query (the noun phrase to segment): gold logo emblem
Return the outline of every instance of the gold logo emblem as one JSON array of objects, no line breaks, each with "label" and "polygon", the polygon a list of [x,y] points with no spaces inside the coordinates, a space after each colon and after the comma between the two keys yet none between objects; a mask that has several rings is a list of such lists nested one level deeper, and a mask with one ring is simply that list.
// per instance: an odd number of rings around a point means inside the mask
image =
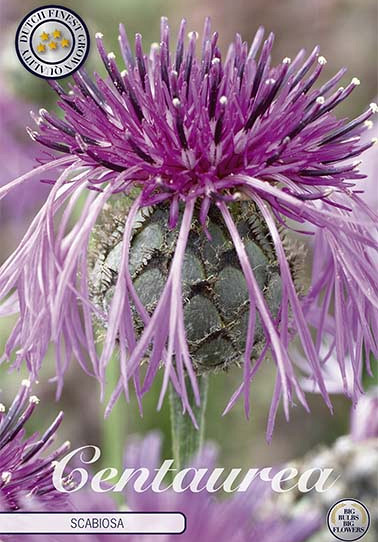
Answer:
[{"label": "gold logo emblem", "polygon": [[335,538],[344,541],[356,541],[363,537],[369,528],[370,524],[370,518],[369,511],[363,503],[353,499],[345,499],[332,506],[327,515],[327,524],[330,531]]}]

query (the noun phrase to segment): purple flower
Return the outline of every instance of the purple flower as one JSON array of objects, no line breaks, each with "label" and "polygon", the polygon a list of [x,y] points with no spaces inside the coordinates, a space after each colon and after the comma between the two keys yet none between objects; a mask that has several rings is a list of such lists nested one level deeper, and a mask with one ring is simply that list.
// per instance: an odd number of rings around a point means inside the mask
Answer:
[{"label": "purple flower", "polygon": [[[264,542],[275,542],[279,539],[284,540],[289,539],[295,542],[304,541],[319,528],[320,520],[318,514],[309,514],[308,523],[303,521],[302,513],[280,514],[279,505],[273,504],[271,491],[269,485],[261,481],[255,481],[246,493],[235,494],[230,498],[220,500],[207,492],[193,493],[189,490],[179,493],[170,490],[157,494],[150,490],[143,493],[136,493],[132,487],[126,489],[125,500],[130,510],[157,511],[166,511],[179,510],[187,516],[187,531],[181,536],[184,541],[201,540],[211,541],[222,540],[238,541],[257,540]],[[128,444],[125,456],[125,464],[129,468],[138,468],[146,465],[153,477],[154,469],[158,468],[161,462],[161,439],[156,433],[150,433],[145,439],[136,438]],[[207,443],[202,452],[192,461],[190,466],[208,470],[209,477],[217,462],[217,451],[215,447]],[[271,513],[267,514],[268,507],[272,507]],[[205,476],[203,483],[207,482]]]},{"label": "purple flower", "polygon": [[[271,487],[260,480],[253,483],[246,493],[235,494],[230,498],[220,500],[207,492],[193,493],[189,490],[179,493],[170,490],[158,495],[151,490],[143,493],[137,493],[132,489],[126,488],[125,500],[130,510],[161,511],[179,510],[187,516],[187,531],[181,536],[184,541],[205,540],[210,542],[220,540],[241,541],[254,540],[264,542],[290,539],[294,542],[304,541],[319,528],[321,519],[317,513],[309,513],[308,522],[303,521],[303,515],[293,510],[291,514],[280,514],[279,505],[273,504]],[[132,440],[127,447],[125,457],[125,464],[129,468],[138,468],[143,465],[148,467],[151,473],[161,465],[161,440],[157,434],[151,433],[145,438]],[[217,451],[215,447],[207,443],[203,450],[191,463],[192,467],[208,469],[209,477],[217,463]],[[206,483],[206,476],[202,482]]]},{"label": "purple flower", "polygon": [[[359,197],[363,181],[354,159],[373,144],[359,142],[367,121],[377,109],[375,103],[353,121],[338,120],[331,111],[360,84],[356,77],[345,87],[336,88],[346,70],[342,70],[319,88],[313,88],[326,62],[317,46],[307,59],[302,50],[292,61],[286,57],[278,66],[271,67],[272,34],[263,42],[263,29],[259,29],[250,47],[237,35],[224,60],[217,45],[218,33],[211,34],[210,21],[206,20],[199,57],[196,53],[198,34],[192,31],[185,46],[185,21],[181,23],[176,50],[171,53],[168,23],[162,18],[160,45],[152,45],[149,55],[143,53],[141,36],[137,33],[133,55],[124,28],[120,26],[120,47],[126,70],[119,72],[114,53],[106,53],[100,33],[96,36],[99,52],[110,77],[105,81],[95,74],[93,80],[82,70],[74,75],[75,84],[68,92],[57,83],[52,83],[65,116],[64,121],[42,109],[36,119],[38,131],[29,131],[33,139],[63,155],[35,171],[46,176],[54,168],[63,168],[59,179],[51,179],[51,192],[20,245],[0,271],[0,294],[3,299],[16,287],[20,316],[6,346],[6,356],[17,350],[16,368],[25,360],[32,374],[36,376],[50,340],[56,345],[58,394],[68,362],[73,357],[104,386],[106,367],[115,348],[119,344],[121,376],[109,407],[133,380],[139,400],[149,389],[160,366],[165,369],[160,404],[170,381],[195,423],[188,397],[187,381],[199,403],[197,348],[204,346],[206,356],[206,336],[196,337],[196,319],[215,342],[215,353],[221,357],[230,341],[243,363],[243,381],[230,400],[226,410],[243,394],[248,415],[250,384],[268,352],[278,368],[268,427],[268,438],[272,433],[275,416],[281,397],[287,418],[296,396],[307,410],[308,406],[287,348],[293,337],[298,336],[313,377],[330,409],[330,402],[322,374],[321,344],[324,333],[330,334],[340,367],[344,374],[344,355],[350,351],[355,372],[353,386],[355,396],[359,392],[362,349],[376,352],[378,331],[378,283],[370,252],[378,249],[371,230],[377,217]],[[231,248],[220,255],[236,262],[232,272],[242,273],[244,293],[239,303],[235,280],[227,288],[239,319],[219,323],[201,300],[188,323],[185,319],[187,308],[184,276],[189,270],[184,257],[192,258],[193,232],[197,232],[201,250],[207,241],[218,258],[213,223],[218,225]],[[160,288],[151,278],[152,294],[160,291],[155,303],[150,307],[132,280],[134,222],[147,220],[150,207],[167,215],[167,228],[176,231],[173,253],[162,263],[169,269]],[[110,299],[100,306],[92,299],[88,266],[88,249],[96,222],[115,198],[128,202],[122,226],[123,241],[119,246],[119,264]],[[316,228],[332,256],[332,267],[315,266],[312,288],[305,301],[295,279],[296,256],[287,247],[288,220],[307,231],[309,225]],[[106,329],[102,354],[96,354],[93,316]],[[195,290],[208,292],[209,282],[219,279],[206,268],[206,280],[196,280]],[[87,193],[82,212],[72,226],[70,219],[80,195]],[[266,247],[265,257],[258,264],[247,249],[250,240],[259,251]],[[24,175],[2,190],[3,196],[29,180],[33,174]],[[270,271],[270,281],[258,280],[261,268]],[[271,299],[268,292],[275,274],[279,275]],[[141,366],[146,357],[150,361],[143,381]],[[326,316],[332,308],[336,316],[332,326]],[[15,310],[16,293],[6,302]],[[140,263],[152,256],[143,252]],[[248,310],[239,315],[239,306]]]},{"label": "purple flower", "polygon": [[[361,394],[361,379],[363,372],[362,352],[364,345],[366,353],[366,366],[368,373],[372,375],[369,351],[377,358],[376,337],[377,323],[375,318],[371,318],[372,307],[368,304],[364,307],[364,299],[357,295],[356,288],[358,284],[350,280],[349,275],[343,272],[336,274],[335,259],[323,231],[315,231],[313,253],[313,281],[305,303],[309,302],[308,316],[312,321],[316,321],[319,328],[323,329],[322,342],[319,351],[322,361],[322,373],[329,393],[345,393],[352,398],[355,406]],[[364,193],[360,196],[364,203],[364,210],[368,210],[367,204],[373,212],[378,213],[378,194],[376,186],[376,177],[378,173],[377,153],[372,147],[364,155],[361,164],[361,170],[367,178],[364,182]],[[300,368],[309,375],[302,383],[303,389],[319,393],[319,386],[312,374],[307,359],[294,348],[293,357]],[[331,316],[324,304],[332,291],[332,280],[340,294]],[[377,128],[373,129],[373,134],[368,133],[373,126],[371,121],[367,120],[364,124],[368,131],[363,134],[362,141],[366,143],[371,139],[371,135],[378,135]],[[376,268],[378,261],[376,248],[366,247],[366,253]],[[371,236],[377,243],[378,239],[376,224],[372,223],[370,227]],[[361,221],[366,221],[366,214],[359,209],[357,211]],[[346,280],[349,288],[341,288]],[[354,300],[359,301],[359,306],[355,305]],[[361,310],[361,318],[356,313]],[[360,283],[360,287],[364,288],[365,284]],[[328,292],[324,299],[322,295]]]},{"label": "purple flower", "polygon": [[47,455],[43,454],[52,444],[64,413],[59,414],[51,425],[42,436],[37,433],[30,437],[26,438],[24,426],[31,416],[39,402],[38,398],[30,393],[30,384],[29,380],[24,380],[16,397],[7,412],[4,405],[0,404],[0,511],[29,510],[39,508],[46,510],[54,510],[57,506],[64,507],[66,502],[66,494],[58,492],[52,484],[52,475],[54,468],[54,462],[66,453],[69,445],[66,443]]}]

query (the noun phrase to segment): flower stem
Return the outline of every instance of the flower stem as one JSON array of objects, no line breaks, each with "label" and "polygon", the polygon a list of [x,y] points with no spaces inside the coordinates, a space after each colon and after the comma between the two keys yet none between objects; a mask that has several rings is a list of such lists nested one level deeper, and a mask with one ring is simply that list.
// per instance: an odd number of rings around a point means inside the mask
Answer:
[{"label": "flower stem", "polygon": [[203,442],[205,421],[205,413],[207,401],[208,379],[208,375],[203,375],[198,378],[200,397],[200,406],[196,406],[194,395],[190,384],[188,387],[188,398],[199,428],[196,429],[188,413],[183,413],[182,401],[171,385],[169,391],[171,420],[172,440],[173,458],[175,462],[174,467],[179,470],[189,464],[190,459],[200,451]]},{"label": "flower stem", "polygon": [[[126,407],[125,399],[122,396],[114,407],[106,420],[103,420],[102,427],[102,440],[101,449],[102,453],[101,464],[102,468],[113,467],[122,473],[123,467],[123,457],[127,432],[127,416],[125,415]],[[110,391],[116,387],[119,379],[118,357],[114,354],[111,359],[107,371],[107,380],[108,388],[106,398],[107,402],[111,395]],[[115,492],[113,495],[117,503],[120,505],[122,504],[122,495]],[[101,410],[101,418],[103,418],[103,413]]]}]

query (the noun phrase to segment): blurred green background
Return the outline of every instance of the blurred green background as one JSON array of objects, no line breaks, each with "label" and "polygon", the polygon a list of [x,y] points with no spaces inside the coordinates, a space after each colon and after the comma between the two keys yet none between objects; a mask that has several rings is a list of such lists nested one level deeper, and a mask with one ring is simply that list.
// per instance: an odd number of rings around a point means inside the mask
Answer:
[{"label": "blurred green background", "polygon": [[[173,40],[182,16],[188,19],[188,30],[202,30],[204,16],[211,15],[214,29],[220,32],[220,45],[224,51],[236,32],[250,42],[259,24],[277,33],[273,60],[279,61],[286,56],[293,57],[302,46],[309,51],[318,43],[328,62],[322,78],[330,77],[342,66],[348,66],[347,80],[354,76],[361,80],[361,85],[347,104],[339,108],[340,115],[356,115],[377,93],[376,67],[377,33],[377,5],[375,0],[210,0],[151,0],[147,1],[127,0],[66,0],[60,3],[78,12],[88,24],[92,39],[97,31],[103,32],[107,49],[117,51],[118,22],[124,22],[131,38],[136,32],[142,33],[145,47],[159,39],[159,19],[161,15],[169,16]],[[281,411],[278,416],[272,445],[265,443],[265,429],[276,370],[267,361],[252,386],[252,415],[250,421],[245,420],[243,405],[240,401],[227,416],[222,418],[221,413],[240,381],[241,371],[237,369],[211,377],[210,384],[206,437],[220,444],[220,463],[226,467],[272,465],[301,455],[318,444],[332,442],[338,436],[347,433],[350,403],[342,397],[334,397],[335,412],[332,417],[319,396],[308,396],[312,414],[306,414],[302,407],[292,409],[291,423],[286,423]],[[119,466],[127,434],[142,433],[152,429],[160,429],[165,435],[165,457],[171,457],[168,400],[160,412],[156,411],[160,382],[155,382],[154,391],[144,399],[144,416],[140,417],[134,399],[129,405],[121,398],[109,419],[103,420],[104,405],[99,402],[99,387],[96,381],[84,375],[77,364],[73,363],[67,374],[62,398],[55,403],[55,384],[49,380],[54,376],[54,360],[52,352],[45,361],[39,384],[33,390],[41,399],[37,429],[42,429],[60,408],[65,411],[65,419],[60,436],[62,440],[68,437],[74,448],[90,443],[100,445],[104,453],[103,464]],[[28,104],[26,109],[55,108],[55,95],[44,81],[30,74],[19,63],[13,48],[16,26],[28,11],[51,2],[28,0],[1,0],[1,71],[2,91]],[[0,259],[4,260],[26,226],[33,209],[29,209],[15,223],[2,220],[0,228]],[[22,375],[10,372],[5,364],[0,369],[0,400],[8,404],[17,389]],[[103,74],[92,40],[92,49],[87,65],[89,71],[95,69]],[[0,351],[9,333],[9,322],[0,321]],[[25,115],[25,125],[32,123]]]}]

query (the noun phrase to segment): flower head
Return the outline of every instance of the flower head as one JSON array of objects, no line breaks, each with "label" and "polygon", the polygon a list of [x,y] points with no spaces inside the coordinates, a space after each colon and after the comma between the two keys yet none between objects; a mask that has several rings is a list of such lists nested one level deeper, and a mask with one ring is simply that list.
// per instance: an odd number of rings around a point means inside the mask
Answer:
[{"label": "flower head", "polygon": [[[74,75],[75,84],[68,91],[52,82],[66,119],[62,120],[42,109],[36,118],[37,131],[29,131],[34,140],[64,155],[36,170],[45,173],[54,167],[64,168],[40,213],[36,216],[18,250],[7,260],[0,273],[0,294],[5,297],[15,285],[18,289],[20,318],[8,342],[5,354],[17,349],[16,367],[25,359],[35,375],[51,339],[56,345],[58,357],[58,382],[60,391],[67,362],[73,356],[104,385],[106,367],[115,347],[119,345],[121,375],[111,405],[132,379],[139,398],[148,391],[161,364],[165,368],[161,401],[170,380],[190,415],[186,374],[198,403],[197,361],[193,362],[193,343],[207,338],[191,336],[196,315],[210,314],[203,299],[187,321],[184,278],[190,271],[190,249],[196,246],[193,237],[199,237],[202,251],[206,236],[217,257],[230,257],[242,279],[243,298],[240,305],[249,307],[243,318],[217,324],[218,311],[208,331],[220,339],[232,329],[238,331],[243,352],[237,352],[243,365],[243,382],[229,403],[228,408],[243,394],[248,414],[250,382],[269,351],[277,367],[277,378],[269,421],[268,435],[272,432],[275,415],[281,396],[287,417],[295,396],[308,408],[286,346],[297,335],[325,401],[331,407],[322,373],[319,353],[323,332],[334,334],[340,367],[343,355],[355,339],[354,364],[362,363],[361,340],[367,349],[376,349],[378,286],[369,250],[378,250],[369,225],[377,218],[358,197],[361,176],[353,159],[373,144],[359,141],[366,122],[377,108],[373,106],[353,121],[338,120],[331,111],[360,84],[355,77],[344,87],[337,88],[344,69],[319,88],[313,88],[326,62],[316,47],[307,59],[302,50],[293,61],[286,58],[276,67],[271,66],[272,33],[263,41],[263,29],[259,29],[250,47],[237,35],[224,60],[217,45],[218,33],[212,33],[207,19],[198,55],[198,33],[191,32],[185,44],[186,22],[182,22],[175,51],[171,51],[168,23],[162,18],[160,45],[153,44],[148,55],[143,52],[141,35],[136,35],[134,56],[122,25],[119,38],[125,70],[119,70],[114,53],[106,53],[100,33],[96,36],[98,49],[109,76],[105,81],[95,73],[93,81],[83,69]],[[88,250],[94,227],[107,204],[116,198],[128,203],[119,229],[122,240],[118,247],[118,262],[107,303],[93,302],[88,269]],[[140,266],[152,256],[135,249],[135,222],[150,225],[161,210],[170,229],[177,229],[170,251],[147,241],[162,256],[163,280],[156,302],[148,307],[132,275],[132,261],[138,253]],[[322,232],[335,264],[321,274],[305,304],[295,279],[292,251],[286,249],[287,220],[301,227],[310,224]],[[326,288],[322,309],[326,314],[333,303],[338,315],[336,328],[325,326],[322,314],[309,315],[308,306]],[[92,316],[105,323],[104,345],[101,355],[97,356]],[[210,278],[219,285],[219,275],[206,268],[202,285],[197,271],[195,288],[205,296]],[[81,193],[89,188],[82,213],[70,230],[70,216]],[[214,224],[219,226],[225,243],[231,246],[226,256],[217,252]],[[352,334],[340,329],[341,316],[350,310],[354,317]],[[278,275],[272,302],[268,294],[274,267]],[[4,194],[30,178],[27,174],[3,189]],[[143,382],[140,367],[146,357],[149,362]],[[259,270],[270,267],[270,275],[259,281]],[[226,288],[232,293],[236,281],[231,276]],[[224,349],[221,342],[212,351],[213,358]],[[268,262],[263,239],[274,257]],[[356,371],[354,389],[359,390],[360,382]],[[249,215],[249,222],[239,219],[243,212]],[[252,257],[247,244],[257,247]],[[258,262],[257,253],[262,250],[264,259]],[[251,223],[259,223],[256,235]],[[64,209],[58,224],[55,217]]]},{"label": "flower head", "polygon": [[67,452],[68,444],[66,443],[47,455],[42,455],[51,445],[55,438],[56,432],[63,418],[63,413],[59,414],[51,425],[42,436],[37,433],[26,439],[24,426],[30,418],[39,402],[38,398],[34,395],[30,395],[30,384],[29,380],[24,380],[17,395],[7,411],[4,405],[0,403],[0,510],[9,511],[39,507],[46,509],[54,509],[57,505],[65,507],[66,494],[57,492],[52,482],[52,474],[54,470],[54,462]]}]

